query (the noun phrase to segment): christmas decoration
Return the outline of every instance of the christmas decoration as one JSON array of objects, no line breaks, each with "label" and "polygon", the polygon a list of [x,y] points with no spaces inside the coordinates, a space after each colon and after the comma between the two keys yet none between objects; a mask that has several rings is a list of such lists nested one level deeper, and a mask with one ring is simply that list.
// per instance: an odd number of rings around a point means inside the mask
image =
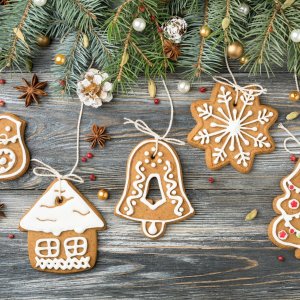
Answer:
[{"label": "christmas decoration", "polygon": [[285,259],[284,256],[280,255],[277,257],[278,261],[282,262],[286,260]]},{"label": "christmas decoration", "polygon": [[0,79],[0,84],[2,85],[6,83],[6,80],[4,79]]},{"label": "christmas decoration", "polygon": [[209,183],[214,183],[215,181],[216,180],[212,177],[209,177],[208,180]]},{"label": "christmas decoration", "polygon": [[77,87],[77,93],[79,98],[81,102],[88,106],[91,106],[95,108],[102,106],[103,102],[109,102],[113,99],[112,90],[112,84],[108,81],[109,75],[96,69],[90,69],[84,74],[84,79],[78,82]]},{"label": "christmas decoration", "polygon": [[[295,254],[296,258],[300,259],[300,224],[299,217],[300,199],[299,195],[300,191],[300,161],[298,161],[292,173],[282,179],[280,185],[284,194],[276,197],[273,202],[273,208],[278,216],[273,219],[269,226],[268,234],[271,241],[280,248],[295,249]],[[280,123],[278,127],[284,129],[290,136],[284,142],[285,151],[291,152],[288,148],[288,142],[292,141],[299,144],[299,140]]]},{"label": "christmas decoration", "polygon": [[[179,222],[193,215],[194,211],[185,193],[182,180],[182,174],[178,156],[175,151],[167,142],[180,145],[184,144],[183,142],[167,137],[172,126],[173,116],[173,106],[171,97],[163,79],[164,85],[170,101],[171,109],[171,116],[168,129],[163,136],[159,136],[148,127],[146,123],[141,120],[133,121],[127,118],[125,124],[129,123],[134,125],[136,129],[146,134],[150,135],[155,138],[142,141],[130,154],[127,165],[126,182],[123,194],[115,210],[115,214],[121,217],[139,222],[141,222],[143,233],[148,237],[152,239],[156,239],[162,236],[166,229],[166,224]],[[149,192],[154,180],[157,180],[159,188],[160,195],[157,199],[149,198]]]},{"label": "christmas decoration", "polygon": [[192,104],[191,108],[192,114],[197,123],[196,127],[192,130],[188,136],[188,142],[193,146],[206,150],[206,162],[208,167],[213,170],[219,169],[230,163],[239,172],[246,173],[250,171],[253,165],[254,155],[262,153],[270,153],[275,149],[275,145],[268,132],[268,130],[276,120],[278,115],[277,111],[269,106],[261,105],[258,97],[263,91],[253,86],[249,86],[241,90],[235,91],[235,86],[226,81],[222,82],[219,79],[213,90],[209,101],[200,100]]},{"label": "christmas decoration", "polygon": [[210,27],[207,25],[203,25],[200,29],[200,35],[205,38],[206,38],[210,35],[212,31]]},{"label": "christmas decoration", "polygon": [[66,56],[63,54],[56,54],[54,60],[55,64],[60,65],[61,65],[65,64],[66,60]]},{"label": "christmas decoration", "polygon": [[180,93],[184,93],[184,94],[189,92],[191,88],[191,86],[190,82],[185,80],[181,80],[181,82],[180,80],[177,86],[177,88]]},{"label": "christmas decoration", "polygon": [[290,156],[290,160],[293,162],[296,162],[297,160],[296,156],[293,154]]},{"label": "christmas decoration", "polygon": [[300,99],[300,92],[296,91],[293,91],[289,93],[289,99],[292,101],[299,101]]},{"label": "christmas decoration", "polygon": [[240,58],[243,54],[244,53],[244,49],[243,45],[239,42],[236,41],[228,45],[227,52],[228,57],[232,59],[236,59]]},{"label": "christmas decoration", "polygon": [[39,35],[37,38],[37,44],[41,47],[45,47],[49,46],[51,41],[49,37],[45,35]]},{"label": "christmas decoration", "polygon": [[247,15],[249,14],[250,9],[249,5],[245,3],[241,3],[239,7],[238,8],[238,9],[242,14]]},{"label": "christmas decoration", "polygon": [[200,93],[204,93],[208,90],[204,87],[200,87],[199,90]]},{"label": "christmas decoration", "polygon": [[158,105],[160,102],[161,101],[157,98],[154,99],[154,104]]},{"label": "christmas decoration", "polygon": [[90,177],[90,181],[95,181],[96,180],[96,176],[94,174],[90,174],[89,179]]},{"label": "christmas decoration", "polygon": [[295,43],[299,43],[300,41],[300,29],[295,29],[291,31],[290,35],[290,39]]},{"label": "christmas decoration", "polygon": [[165,40],[163,50],[165,54],[169,59],[173,61],[177,61],[179,56],[180,56],[181,52],[180,51],[180,47],[179,45],[172,42],[168,40]]},{"label": "christmas decoration", "polygon": [[107,200],[109,196],[108,191],[105,189],[100,189],[97,194],[99,200]]},{"label": "christmas decoration", "polygon": [[87,158],[91,159],[95,156],[90,152],[88,152],[86,156]]},{"label": "christmas decoration", "polygon": [[39,97],[48,95],[44,90],[47,84],[47,82],[38,82],[38,78],[36,74],[34,74],[30,84],[26,79],[22,79],[25,84],[24,86],[17,86],[14,88],[23,93],[22,95],[17,98],[21,99],[25,99],[25,105],[26,107],[30,106],[33,101],[37,103],[38,105],[39,101]]},{"label": "christmas decoration", "polygon": [[8,234],[8,238],[10,239],[14,239],[15,237],[15,235],[13,234]]},{"label": "christmas decoration", "polygon": [[177,16],[172,18],[163,24],[162,27],[164,35],[167,39],[175,43],[180,43],[184,34],[187,32],[187,24],[185,20],[184,19]]},{"label": "christmas decoration", "polygon": [[156,85],[154,81],[155,80],[149,79],[148,82],[148,92],[150,97],[154,98],[156,95]]},{"label": "christmas decoration", "polygon": [[5,105],[5,101],[1,99],[0,100],[0,107],[6,106]]},{"label": "christmas decoration", "polygon": [[30,161],[30,157],[29,152],[25,143],[25,137],[24,139],[25,132],[26,122],[20,118],[15,115],[8,113],[0,114],[0,181],[13,180],[22,176],[27,170],[29,166]]},{"label": "christmas decoration", "polygon": [[142,18],[137,18],[133,20],[132,25],[133,29],[138,32],[140,32],[144,31],[144,30],[146,26],[146,21]]},{"label": "christmas decoration", "polygon": [[47,2],[47,0],[33,0],[33,4],[36,6],[40,6],[38,7],[44,6]]},{"label": "christmas decoration", "polygon": [[249,61],[248,57],[246,56],[242,56],[239,61],[241,65],[244,65],[248,63]]},{"label": "christmas decoration", "polygon": [[95,148],[98,144],[100,148],[104,148],[106,141],[111,139],[110,135],[106,134],[106,129],[107,128],[98,126],[95,124],[92,126],[91,133],[86,135],[86,141],[91,143],[91,148]]}]

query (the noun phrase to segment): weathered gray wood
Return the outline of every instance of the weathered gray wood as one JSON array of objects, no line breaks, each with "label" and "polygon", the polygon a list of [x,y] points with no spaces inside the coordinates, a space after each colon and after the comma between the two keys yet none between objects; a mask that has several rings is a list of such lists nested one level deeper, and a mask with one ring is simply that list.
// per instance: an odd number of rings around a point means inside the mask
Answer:
[{"label": "weathered gray wood", "polygon": [[[267,226],[274,215],[271,204],[274,197],[280,193],[279,180],[294,168],[281,144],[286,135],[274,125],[272,132],[278,147],[274,153],[257,157],[252,171],[247,175],[238,173],[229,166],[219,171],[212,172],[206,168],[203,151],[186,146],[175,146],[181,159],[187,193],[196,211],[195,217],[181,223],[168,226],[166,235],[158,241],[150,241],[142,235],[139,224],[115,217],[113,213],[114,207],[120,197],[124,183],[127,157],[134,146],[146,137],[130,126],[123,126],[123,118],[142,119],[161,134],[168,125],[169,105],[162,84],[158,82],[158,97],[162,100],[159,106],[154,105],[147,95],[146,81],[140,80],[139,85],[126,95],[116,96],[113,101],[99,109],[85,108],[81,130],[81,140],[94,122],[107,127],[113,138],[103,150],[94,150],[95,157],[87,163],[80,163],[77,173],[84,176],[86,182],[78,187],[102,212],[108,223],[108,230],[99,233],[99,248],[98,263],[93,271],[67,276],[41,273],[31,269],[26,252],[27,234],[18,232],[18,220],[40,195],[50,182],[47,178],[42,179],[33,176],[31,168],[20,180],[0,184],[0,202],[5,202],[7,218],[0,220],[0,299],[118,299],[153,299],[157,298],[172,299],[250,299],[299,298],[299,262],[293,256],[293,252],[276,248],[267,238]],[[6,100],[7,105],[0,110],[12,112],[27,120],[26,138],[32,157],[43,161],[60,170],[71,169],[74,162],[76,124],[80,106],[77,99],[64,98],[50,93],[49,97],[41,99],[41,104],[25,108],[13,86],[19,85],[22,77],[31,78],[30,74],[6,74],[0,76],[7,78],[7,84],[0,88],[0,97]],[[273,106],[280,112],[278,122],[283,122],[296,134],[300,135],[299,120],[285,122],[285,117],[289,112],[299,110],[299,104],[288,101],[288,92],[294,88],[293,76],[279,69],[274,77],[269,79],[265,76],[250,78],[244,73],[238,73],[236,77],[241,85],[254,81],[260,83],[270,91],[260,98],[262,102]],[[201,84],[194,84],[191,92],[186,95],[178,94],[175,89],[180,75],[171,75],[167,82],[173,97],[176,114],[171,136],[184,140],[195,123],[190,115],[189,106],[195,99],[208,99],[213,83],[210,77],[204,77]],[[53,80],[49,71],[52,56],[55,52],[55,47],[48,52],[42,51],[34,66],[40,80]],[[97,201],[96,192],[101,187],[109,188],[111,196],[107,201]],[[259,217],[251,222],[245,222],[244,217],[253,207],[259,210]],[[81,156],[90,151],[88,143],[81,141]],[[198,86],[206,86],[209,90],[204,95],[198,92]],[[90,182],[87,176],[94,172],[98,181]],[[285,263],[279,263],[276,258],[280,254],[286,257]],[[210,175],[217,180],[214,184],[207,183]],[[17,237],[11,241],[6,237],[11,232]]]}]

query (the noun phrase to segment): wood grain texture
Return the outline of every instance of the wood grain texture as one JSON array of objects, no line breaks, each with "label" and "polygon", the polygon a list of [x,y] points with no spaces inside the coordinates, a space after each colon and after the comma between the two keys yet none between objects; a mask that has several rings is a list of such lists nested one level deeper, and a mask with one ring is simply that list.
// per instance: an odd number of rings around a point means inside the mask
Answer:
[{"label": "wood grain texture", "polygon": [[[17,181],[0,183],[0,200],[6,204],[6,218],[0,220],[0,299],[7,299],[230,299],[299,299],[300,262],[293,257],[293,252],[276,248],[267,238],[267,225],[275,214],[272,208],[272,199],[281,192],[279,184],[281,178],[292,171],[294,166],[281,144],[287,135],[276,127],[280,121],[300,137],[299,120],[287,122],[284,117],[290,112],[300,110],[299,104],[288,101],[288,94],[294,87],[293,76],[278,69],[275,77],[258,76],[250,78],[235,67],[238,82],[242,85],[258,82],[268,89],[268,94],[261,97],[262,103],[271,105],[279,111],[279,119],[271,131],[277,145],[274,153],[256,157],[253,169],[249,174],[239,174],[230,165],[219,171],[209,171],[205,165],[204,152],[189,146],[175,146],[181,159],[187,194],[196,212],[195,216],[181,223],[168,226],[165,236],[157,241],[151,241],[142,234],[139,224],[115,217],[113,213],[114,207],[120,198],[125,180],[125,170],[127,158],[130,152],[145,136],[129,125],[123,126],[123,118],[142,119],[158,132],[163,133],[169,122],[169,105],[163,86],[158,82],[158,96],[161,100],[160,105],[154,105],[147,95],[147,84],[143,79],[129,94],[116,96],[112,102],[99,109],[85,108],[81,129],[81,140],[94,122],[107,128],[113,139],[109,141],[104,149],[92,151],[96,156],[86,163],[80,163],[77,173],[86,179],[86,183],[77,186],[97,207],[103,214],[108,224],[108,230],[98,233],[99,241],[98,263],[92,271],[66,276],[43,273],[31,269],[27,255],[27,234],[17,231],[19,219],[50,183],[51,179],[34,177],[31,169]],[[0,96],[8,104],[0,110],[15,113],[27,121],[26,137],[32,158],[40,159],[61,171],[69,171],[74,163],[76,124],[80,106],[79,100],[53,95],[49,88],[50,96],[42,99],[40,104],[25,108],[13,87],[20,84],[21,76],[30,80],[31,74],[3,74],[7,81],[6,85],[0,87]],[[195,123],[190,114],[190,104],[197,99],[208,99],[214,83],[210,77],[203,77],[201,84],[194,84],[191,92],[184,96],[175,91],[180,75],[171,75],[167,82],[173,98],[175,107],[175,121],[171,133],[172,137],[184,140]],[[53,81],[49,70],[55,47],[47,52],[43,50],[33,66],[40,80]],[[97,201],[96,192],[101,187],[109,189],[111,197],[106,201]],[[258,218],[250,222],[244,222],[245,215],[255,207],[259,210]],[[80,151],[82,156],[89,151],[89,145],[82,140]],[[88,177],[91,172],[97,176],[96,182],[89,182]],[[198,93],[198,86],[208,87],[207,93]],[[284,255],[286,259],[284,263],[277,262],[277,255]],[[216,179],[214,184],[207,183],[210,176]],[[11,240],[6,237],[11,232],[17,237]]]}]

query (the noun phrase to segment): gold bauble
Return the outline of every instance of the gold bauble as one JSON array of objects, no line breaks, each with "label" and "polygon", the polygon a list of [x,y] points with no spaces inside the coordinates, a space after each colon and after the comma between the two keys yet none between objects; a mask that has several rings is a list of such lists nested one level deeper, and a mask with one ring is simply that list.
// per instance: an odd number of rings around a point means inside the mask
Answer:
[{"label": "gold bauble", "polygon": [[45,47],[49,46],[49,45],[51,41],[49,37],[44,35],[39,35],[37,38],[37,44],[41,47]]},{"label": "gold bauble", "polygon": [[203,25],[200,29],[200,35],[205,38],[206,38],[210,35],[212,31],[210,27],[207,25]]},{"label": "gold bauble", "polygon": [[236,59],[240,58],[243,54],[244,52],[244,48],[242,44],[240,42],[236,41],[228,45],[227,52],[227,56],[232,59]]},{"label": "gold bauble", "polygon": [[243,65],[247,64],[249,62],[249,58],[246,56],[242,56],[240,59],[240,64]]},{"label": "gold bauble", "polygon": [[59,65],[63,65],[66,61],[66,56],[63,54],[56,54],[54,60],[55,64]]},{"label": "gold bauble", "polygon": [[109,194],[107,190],[105,189],[100,189],[97,194],[99,200],[107,200],[109,196]]},{"label": "gold bauble", "polygon": [[299,101],[300,99],[300,92],[296,91],[293,91],[289,93],[289,99],[292,101]]}]

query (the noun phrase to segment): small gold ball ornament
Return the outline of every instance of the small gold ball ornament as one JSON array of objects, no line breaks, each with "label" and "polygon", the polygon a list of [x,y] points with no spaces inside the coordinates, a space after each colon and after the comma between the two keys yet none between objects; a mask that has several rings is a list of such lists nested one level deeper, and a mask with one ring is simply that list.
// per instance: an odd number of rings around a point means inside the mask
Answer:
[{"label": "small gold ball ornament", "polygon": [[296,91],[293,91],[289,93],[289,99],[292,101],[299,101],[300,99],[300,92]]},{"label": "small gold ball ornament", "polygon": [[240,42],[236,41],[228,45],[227,52],[227,56],[232,59],[236,59],[240,58],[243,54],[244,52],[244,48],[242,44]]},{"label": "small gold ball ornament", "polygon": [[206,38],[210,35],[212,31],[210,27],[207,25],[203,25],[200,29],[200,35],[205,38]]},{"label": "small gold ball ornament", "polygon": [[243,65],[247,64],[249,62],[249,58],[246,56],[242,56],[240,59],[240,64]]},{"label": "small gold ball ornament", "polygon": [[41,47],[45,47],[49,46],[49,45],[51,41],[49,37],[44,35],[39,35],[37,38],[37,44]]},{"label": "small gold ball ornament", "polygon": [[100,189],[97,194],[99,200],[107,200],[109,196],[109,194],[107,190],[105,189]]},{"label": "small gold ball ornament", "polygon": [[66,56],[63,54],[56,54],[54,60],[55,64],[59,65],[63,65],[66,61]]}]

